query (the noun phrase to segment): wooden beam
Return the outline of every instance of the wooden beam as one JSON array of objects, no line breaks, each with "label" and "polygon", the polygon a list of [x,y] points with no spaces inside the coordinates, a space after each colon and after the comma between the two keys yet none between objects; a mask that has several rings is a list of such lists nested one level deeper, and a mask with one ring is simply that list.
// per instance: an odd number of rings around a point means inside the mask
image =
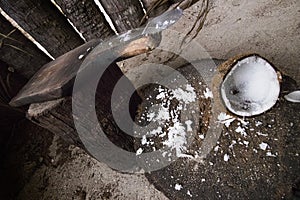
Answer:
[{"label": "wooden beam", "polygon": [[112,20],[118,32],[124,32],[131,29],[138,28],[140,23],[140,21],[144,15],[144,13],[141,5],[139,1],[140,0],[121,0],[123,1],[117,0],[100,0],[101,5],[102,5]]},{"label": "wooden beam", "polygon": [[104,16],[101,12],[98,7],[93,0],[56,0],[55,2],[59,5],[66,17],[72,22],[87,41],[97,38],[104,39],[115,34],[106,20]]},{"label": "wooden beam", "polygon": [[46,49],[53,57],[57,57],[69,51],[82,44],[83,42],[79,35],[68,22],[66,18],[59,11],[50,1],[36,0],[0,0],[0,7],[13,19],[28,33]]},{"label": "wooden beam", "polygon": [[39,49],[17,29],[11,25],[11,23],[5,19],[1,14],[0,16],[0,59],[8,64],[15,69],[17,73],[27,78],[31,78],[40,67],[47,63],[52,60],[47,56]]}]

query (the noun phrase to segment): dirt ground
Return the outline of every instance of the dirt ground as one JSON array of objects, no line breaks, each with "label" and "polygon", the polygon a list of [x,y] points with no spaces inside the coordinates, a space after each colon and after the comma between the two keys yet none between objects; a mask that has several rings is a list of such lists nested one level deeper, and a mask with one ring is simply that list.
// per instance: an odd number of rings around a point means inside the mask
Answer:
[{"label": "dirt ground", "polygon": [[[247,129],[256,128],[257,132],[249,134],[251,140],[242,138],[241,144],[236,146],[234,150],[227,148],[233,140],[239,141],[240,136],[234,129],[239,126],[236,121],[231,128],[224,129],[218,143],[219,151],[213,151],[209,154],[207,162],[199,164],[183,159],[162,170],[147,175],[139,174],[125,174],[117,172],[92,158],[79,148],[68,145],[58,137],[24,120],[17,125],[1,159],[1,182],[0,199],[133,199],[145,199],[149,200],[172,199],[279,199],[283,198],[292,199],[293,188],[299,190],[300,169],[299,156],[300,152],[299,105],[293,104],[288,104],[281,98],[279,102],[271,112],[249,120]],[[300,0],[263,0],[259,1],[231,0],[226,1],[214,0],[212,8],[209,12],[203,28],[195,39],[209,54],[213,58],[226,59],[240,53],[255,52],[267,58],[282,71],[296,80],[297,84],[293,84],[293,88],[299,88],[300,80],[300,48]],[[127,71],[144,62],[166,63],[169,58],[167,54],[161,54],[158,50],[153,53],[136,57],[122,63],[122,70]],[[185,35],[193,24],[197,16],[201,2],[184,11],[184,17],[171,28],[181,35]],[[178,48],[178,38],[170,38],[165,32],[162,43]],[[271,154],[277,157],[268,156],[257,147],[263,142],[268,143]],[[137,75],[131,79],[134,83],[140,81],[145,77]],[[224,154],[231,156],[228,162],[224,162]],[[257,127],[257,121],[262,121],[264,125]],[[251,151],[246,150],[248,140]],[[175,188],[176,184],[181,186],[179,190]],[[258,132],[265,135],[257,135]],[[252,150],[256,148],[258,153]]]}]

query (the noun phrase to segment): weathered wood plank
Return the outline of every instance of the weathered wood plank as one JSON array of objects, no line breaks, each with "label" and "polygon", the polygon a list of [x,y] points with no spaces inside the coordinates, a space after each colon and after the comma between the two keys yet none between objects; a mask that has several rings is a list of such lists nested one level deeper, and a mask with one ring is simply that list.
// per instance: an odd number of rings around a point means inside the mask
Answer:
[{"label": "weathered wood plank", "polygon": [[82,44],[83,44],[83,41],[77,33],[67,21],[67,19],[59,11],[50,1],[36,0],[21,0],[17,1],[13,0],[0,0],[0,7],[23,28],[27,32],[44,47],[52,56],[57,57],[69,51]]},{"label": "weathered wood plank", "polygon": [[[93,40],[61,56],[55,60],[47,64],[43,67],[34,76],[12,100],[10,103],[11,106],[19,106],[32,103],[47,101],[63,97],[69,95],[72,90],[73,83],[82,62],[92,49],[100,43],[100,40]],[[97,49],[97,53],[93,56],[98,56],[113,55],[117,58],[126,58],[144,53],[150,51],[158,45],[160,38],[149,36],[138,36],[138,38],[124,42],[122,38],[115,38],[112,42],[108,41],[101,44],[100,48]],[[99,67],[107,67],[104,63],[99,63]],[[117,45],[110,45],[115,41]]]},{"label": "weathered wood plank", "polygon": [[1,14],[0,16],[0,59],[12,66],[13,66],[17,73],[27,78],[31,78],[40,67],[47,63],[52,60],[47,56],[39,49],[17,29],[11,25],[11,23],[5,19]]},{"label": "weathered wood plank", "polygon": [[110,27],[104,16],[101,12],[98,7],[93,0],[56,0],[55,2],[59,5],[62,10],[67,17],[75,26],[87,41],[97,38],[104,39],[115,34]]},{"label": "weathered wood plank", "polygon": [[100,0],[101,5],[102,5],[112,20],[118,32],[124,32],[131,29],[139,27],[140,20],[141,20],[144,15],[141,4],[140,4],[139,0],[125,0],[121,1],[117,0]]},{"label": "weathered wood plank", "polygon": [[93,40],[59,57],[55,60],[48,63],[42,67],[22,89],[17,96],[14,97],[10,103],[11,106],[19,106],[36,102],[41,102],[47,100],[56,99],[67,95],[71,90],[69,89],[73,83],[74,79],[81,64],[84,59],[83,59],[94,47],[100,43],[100,39],[96,40]]}]

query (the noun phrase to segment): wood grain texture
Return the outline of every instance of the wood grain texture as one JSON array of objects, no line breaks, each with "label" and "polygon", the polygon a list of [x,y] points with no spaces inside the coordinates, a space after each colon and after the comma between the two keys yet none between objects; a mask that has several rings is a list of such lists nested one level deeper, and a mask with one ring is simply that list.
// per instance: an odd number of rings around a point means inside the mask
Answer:
[{"label": "wood grain texture", "polygon": [[[150,36],[144,36],[138,35],[135,39],[127,41],[119,41],[119,37],[112,40],[116,42],[115,46],[110,44],[111,40],[99,44],[101,39],[95,39],[61,56],[55,60],[47,64],[40,69],[15,97],[11,100],[10,105],[16,107],[32,103],[54,100],[71,94],[75,78],[83,61],[89,54],[94,47],[98,46],[89,58],[88,56],[88,61],[93,62],[96,58],[105,59],[112,56],[116,59],[124,59],[133,56],[148,52],[156,47],[159,43],[161,38],[156,35]],[[101,68],[106,69],[108,64],[105,62],[97,61],[97,68]],[[80,73],[84,73],[82,69]]]},{"label": "wood grain texture", "polygon": [[124,32],[131,29],[138,28],[139,26],[140,21],[144,15],[141,4],[140,4],[139,0],[122,0],[124,1],[116,0],[100,0],[101,5],[102,5],[112,20],[118,32]]},{"label": "wood grain texture", "polygon": [[48,63],[42,67],[22,89],[18,94],[18,95],[13,98],[10,103],[11,106],[19,106],[32,103],[55,99],[68,95],[71,91],[71,87],[73,83],[79,68],[84,59],[94,47],[100,43],[100,40],[95,39],[61,56],[55,60]]},{"label": "wood grain texture", "polygon": [[93,0],[56,0],[55,2],[58,4],[66,16],[75,26],[87,41],[97,38],[104,39],[115,34],[110,27],[104,16],[101,12],[98,7]]},{"label": "wood grain texture", "polygon": [[84,42],[72,27],[67,21],[67,20],[59,11],[50,1],[36,0],[0,0],[0,7],[23,28],[27,32],[46,49],[53,57],[57,57],[69,51],[82,44]]},{"label": "wood grain texture", "polygon": [[39,49],[17,29],[11,25],[11,23],[5,19],[1,14],[0,16],[0,59],[8,64],[16,70],[16,72],[28,79],[32,77],[35,73],[41,67],[52,60],[47,56]]}]

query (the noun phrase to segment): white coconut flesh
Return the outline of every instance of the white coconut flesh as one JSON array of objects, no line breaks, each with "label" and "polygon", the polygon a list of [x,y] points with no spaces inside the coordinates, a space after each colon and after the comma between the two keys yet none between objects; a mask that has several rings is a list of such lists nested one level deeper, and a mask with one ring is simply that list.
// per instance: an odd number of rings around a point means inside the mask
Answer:
[{"label": "white coconut flesh", "polygon": [[254,55],[245,58],[237,62],[226,76],[221,86],[221,95],[224,103],[228,110],[237,115],[242,116],[251,116],[260,114],[268,110],[275,105],[279,95],[280,89],[280,84],[276,72],[269,62],[262,58],[256,55]]}]

